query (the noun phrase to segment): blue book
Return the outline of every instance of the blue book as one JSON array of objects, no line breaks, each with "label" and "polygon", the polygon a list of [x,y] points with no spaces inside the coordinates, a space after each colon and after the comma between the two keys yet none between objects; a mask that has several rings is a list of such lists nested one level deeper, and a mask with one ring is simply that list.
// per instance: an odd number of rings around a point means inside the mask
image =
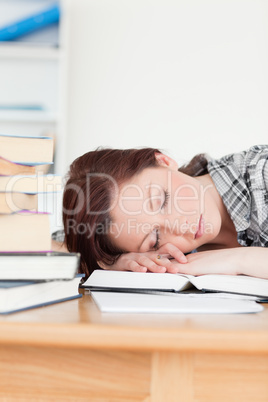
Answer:
[{"label": "blue book", "polygon": [[32,15],[27,18],[17,21],[4,27],[0,31],[0,41],[11,41],[18,38],[22,36],[44,28],[53,24],[58,23],[60,18],[60,6],[56,4],[43,11],[36,14]]},{"label": "blue book", "polygon": [[0,104],[0,110],[7,111],[44,111],[44,110],[43,106],[36,104]]},{"label": "blue book", "polygon": [[71,280],[58,280],[46,282],[26,281],[0,281],[0,314],[6,314],[13,313],[33,308],[46,306],[52,304],[74,299],[82,297],[78,290],[81,279],[84,275],[82,274],[77,274],[75,278]]}]

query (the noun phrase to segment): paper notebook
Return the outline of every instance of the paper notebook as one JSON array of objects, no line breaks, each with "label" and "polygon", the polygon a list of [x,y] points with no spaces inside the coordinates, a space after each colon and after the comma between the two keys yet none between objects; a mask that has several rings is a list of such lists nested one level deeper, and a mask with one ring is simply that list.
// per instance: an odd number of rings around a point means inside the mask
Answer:
[{"label": "paper notebook", "polygon": [[263,306],[255,301],[234,299],[217,298],[203,297],[190,297],[182,295],[169,295],[165,296],[148,294],[113,292],[92,291],[91,294],[94,300],[101,311],[105,313],[155,313],[159,314],[164,313],[176,314],[180,313],[185,314],[227,314],[250,313],[255,313],[263,311]]}]

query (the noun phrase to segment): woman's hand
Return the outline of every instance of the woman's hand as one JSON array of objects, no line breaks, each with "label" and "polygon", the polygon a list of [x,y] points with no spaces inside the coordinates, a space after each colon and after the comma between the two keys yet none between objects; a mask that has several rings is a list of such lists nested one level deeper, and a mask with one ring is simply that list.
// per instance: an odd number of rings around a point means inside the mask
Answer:
[{"label": "woman's hand", "polygon": [[173,273],[177,273],[194,275],[215,274],[237,275],[243,273],[242,270],[241,262],[244,258],[243,253],[248,248],[240,247],[236,248],[232,248],[215,250],[203,251],[195,253],[189,254],[187,256],[188,264],[181,264],[177,261],[173,260],[171,261],[172,265],[168,270],[168,272]]},{"label": "woman's hand", "polygon": [[[171,273],[177,273],[194,275],[215,274],[220,274],[237,275],[242,273],[241,261],[245,258],[243,254],[246,248],[236,248],[215,250],[205,251],[189,254],[186,257],[178,248],[171,244],[166,244],[160,248],[157,252],[137,253],[128,253],[121,255],[117,262],[112,266],[102,266],[106,269],[134,271],[137,272],[146,272],[146,271],[162,273],[166,272]],[[158,256],[162,256],[159,260]]]},{"label": "woman's hand", "polygon": [[167,272],[186,274],[194,275],[215,274],[237,275],[241,274],[261,278],[268,279],[268,267],[267,263],[268,259],[268,248],[260,247],[238,247],[234,248],[222,249],[199,252],[187,255],[188,263],[186,264],[180,264],[178,261],[172,260],[173,267],[168,269]]},{"label": "woman's hand", "polygon": [[[150,271],[153,272],[163,272],[187,274],[193,275],[216,274],[237,275],[242,274],[261,278],[268,279],[268,268],[267,264],[268,258],[268,248],[260,247],[242,247],[205,251],[189,254],[186,257],[178,248],[171,244],[166,244],[160,248],[157,252],[137,253],[129,253],[121,255],[117,262],[112,266],[99,265],[104,269],[123,270],[142,272]],[[162,255],[160,259],[157,258],[158,255]]]},{"label": "woman's hand", "polygon": [[[173,261],[176,261],[179,265],[183,265],[188,262],[186,257],[177,247],[170,243],[167,243],[160,248],[156,251],[147,252],[143,253],[136,253],[132,252],[121,255],[118,259],[116,263],[110,266],[105,264],[101,262],[98,262],[99,266],[104,269],[117,270],[123,271],[144,272],[148,271],[161,273],[166,272],[172,272],[178,268],[174,268]],[[170,260],[171,257],[175,260]]]}]

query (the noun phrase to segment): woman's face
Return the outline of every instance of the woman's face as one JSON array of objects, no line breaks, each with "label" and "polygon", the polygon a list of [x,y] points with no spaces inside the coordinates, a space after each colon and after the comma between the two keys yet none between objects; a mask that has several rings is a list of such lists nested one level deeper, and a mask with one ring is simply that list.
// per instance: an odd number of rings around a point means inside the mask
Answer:
[{"label": "woman's face", "polygon": [[143,252],[156,250],[166,243],[172,243],[185,253],[190,251],[214,240],[220,232],[221,224],[221,217],[215,197],[215,189],[209,176],[202,176],[198,178],[191,177],[177,171],[177,164],[163,162],[160,167],[147,168],[122,185],[111,210],[112,223],[110,229],[110,235],[114,244],[126,252]]}]

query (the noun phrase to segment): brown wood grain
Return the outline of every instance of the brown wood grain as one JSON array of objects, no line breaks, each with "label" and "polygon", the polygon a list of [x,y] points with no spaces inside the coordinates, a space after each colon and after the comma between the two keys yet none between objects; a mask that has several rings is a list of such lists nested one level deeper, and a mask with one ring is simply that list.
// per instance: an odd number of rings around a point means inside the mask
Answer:
[{"label": "brown wood grain", "polygon": [[110,314],[101,314],[89,295],[84,295],[83,298],[15,314],[0,317],[0,401],[75,401],[122,402],[126,401],[161,402],[227,402],[264,402],[268,401],[268,306],[264,305],[264,311],[258,314],[222,315]]}]

